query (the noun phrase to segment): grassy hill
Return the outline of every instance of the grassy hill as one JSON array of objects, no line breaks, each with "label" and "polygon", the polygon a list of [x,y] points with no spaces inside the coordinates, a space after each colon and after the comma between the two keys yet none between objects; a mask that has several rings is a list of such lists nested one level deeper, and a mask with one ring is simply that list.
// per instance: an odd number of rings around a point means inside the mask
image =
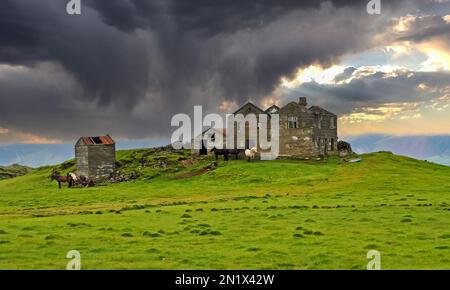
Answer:
[{"label": "grassy hill", "polygon": [[0,180],[5,179],[11,178],[19,176],[24,175],[31,172],[32,168],[15,164],[14,165],[6,166],[0,166]]},{"label": "grassy hill", "polygon": [[[361,163],[346,163],[334,157],[326,161],[301,161],[287,160],[246,162],[241,160],[219,161],[217,168],[207,169],[212,160],[203,159],[192,162],[187,152],[171,153],[150,150],[118,151],[118,164],[123,176],[138,172],[139,178],[129,182],[99,185],[93,188],[59,188],[48,180],[52,167],[40,168],[24,176],[0,181],[0,269],[64,269],[68,261],[65,254],[72,249],[81,252],[82,269],[365,269],[367,262],[366,254],[371,248],[381,252],[382,269],[446,269],[450,263],[450,168],[387,153],[363,154]],[[73,160],[58,166],[62,173],[75,169]]]}]

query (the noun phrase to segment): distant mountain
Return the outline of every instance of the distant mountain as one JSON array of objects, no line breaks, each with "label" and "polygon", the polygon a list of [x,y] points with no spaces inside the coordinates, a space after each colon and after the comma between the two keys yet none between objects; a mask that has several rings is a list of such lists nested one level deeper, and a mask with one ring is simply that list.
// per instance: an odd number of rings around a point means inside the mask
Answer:
[{"label": "distant mountain", "polygon": [[[9,145],[0,145],[0,165],[5,165],[17,164],[35,167],[58,164],[70,159],[74,158],[74,144],[11,144]],[[121,150],[123,149],[146,148],[167,145],[170,141],[162,140],[138,140],[134,141],[117,141],[117,149]]]},{"label": "distant mountain", "polygon": [[20,164],[35,167],[46,165],[51,165],[58,164],[68,159],[73,158],[74,154],[74,150],[73,145],[69,144],[13,144],[9,145],[0,145],[0,165]]},{"label": "distant mountain", "polygon": [[402,155],[446,165],[450,165],[450,135],[426,136],[400,136],[378,135],[364,135],[347,137],[342,139],[350,142],[354,151],[358,153],[364,153],[382,151],[390,151],[398,155]]}]

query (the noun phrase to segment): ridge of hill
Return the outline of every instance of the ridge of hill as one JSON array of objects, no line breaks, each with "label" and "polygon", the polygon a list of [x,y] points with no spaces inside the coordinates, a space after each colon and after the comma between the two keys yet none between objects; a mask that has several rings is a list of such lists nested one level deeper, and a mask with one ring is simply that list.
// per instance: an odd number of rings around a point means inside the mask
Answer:
[{"label": "ridge of hill", "polygon": [[11,178],[24,175],[30,173],[33,169],[29,167],[16,164],[12,164],[14,165],[6,166],[0,166],[0,180],[5,179]]}]

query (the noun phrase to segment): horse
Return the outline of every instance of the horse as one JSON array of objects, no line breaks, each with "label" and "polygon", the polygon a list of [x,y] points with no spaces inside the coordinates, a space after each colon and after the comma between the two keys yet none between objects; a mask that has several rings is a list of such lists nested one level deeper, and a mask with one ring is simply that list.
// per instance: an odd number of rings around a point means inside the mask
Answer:
[{"label": "horse", "polygon": [[83,175],[78,175],[74,173],[68,173],[68,177],[69,175],[71,178],[72,183],[71,184],[69,187],[76,185],[81,185],[85,187],[93,187],[95,184],[93,180]]},{"label": "horse", "polygon": [[237,160],[239,155],[240,154],[245,151],[242,149],[220,149],[214,148],[210,151],[214,153],[217,161],[219,155],[223,155],[224,156],[224,160],[227,161],[229,160],[229,155],[235,155],[235,159]]},{"label": "horse", "polygon": [[68,183],[68,187],[70,188],[73,184],[73,182],[72,178],[69,173],[67,176],[62,176],[56,171],[55,171],[51,174],[50,179],[51,181],[55,180],[58,182],[58,186],[61,190],[61,183]]},{"label": "horse", "polygon": [[255,156],[257,152],[257,148],[256,147],[252,147],[254,148],[248,149],[245,150],[245,154],[247,158],[248,163],[251,160],[255,160]]},{"label": "horse", "polygon": [[230,153],[229,151],[231,150],[227,149],[218,149],[214,147],[214,148],[210,150],[215,154],[215,159],[218,160],[218,156],[222,155],[224,156],[224,160],[227,161],[229,160],[229,157],[228,157]]},{"label": "horse", "polygon": [[240,154],[243,153],[244,153],[244,149],[230,149],[229,152],[229,154],[234,155],[235,155],[235,159],[237,160]]},{"label": "horse", "polygon": [[55,171],[51,174],[50,179],[51,181],[55,180],[58,182],[58,186],[60,189],[62,188],[61,183],[68,183],[68,188],[70,188],[74,186],[79,184],[85,187],[87,186],[92,188],[95,184],[93,180],[81,175],[82,176],[76,175],[77,174],[71,172],[66,175],[68,176],[62,176],[56,171]]},{"label": "horse", "polygon": [[85,176],[81,175],[78,179],[78,183],[85,187],[93,187],[95,184],[94,180],[91,179]]}]

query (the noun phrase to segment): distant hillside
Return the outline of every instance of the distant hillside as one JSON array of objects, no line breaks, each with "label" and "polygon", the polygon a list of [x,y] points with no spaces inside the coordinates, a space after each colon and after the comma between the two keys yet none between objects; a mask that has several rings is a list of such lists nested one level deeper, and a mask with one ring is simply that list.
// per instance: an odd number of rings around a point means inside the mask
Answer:
[{"label": "distant hillside", "polygon": [[0,180],[10,178],[19,176],[24,175],[32,171],[32,168],[15,164],[14,165],[6,166],[0,166]]},{"label": "distant hillside", "polygon": [[450,165],[450,135],[434,136],[399,136],[377,135],[362,135],[343,138],[343,139],[351,142],[353,150],[359,154],[380,151],[390,151],[398,155],[402,155],[446,165]]},{"label": "distant hillside", "polygon": [[74,152],[73,146],[70,144],[13,144],[9,145],[4,145],[0,146],[0,165],[19,164],[34,167],[45,165],[52,165],[61,163],[68,159],[73,158]]}]

